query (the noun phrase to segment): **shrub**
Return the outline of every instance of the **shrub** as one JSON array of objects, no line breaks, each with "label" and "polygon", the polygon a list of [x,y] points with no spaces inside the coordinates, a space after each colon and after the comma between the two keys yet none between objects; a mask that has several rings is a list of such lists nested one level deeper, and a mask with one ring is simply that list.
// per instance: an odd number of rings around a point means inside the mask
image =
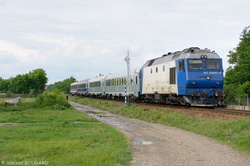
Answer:
[{"label": "shrub", "polygon": [[36,101],[37,104],[43,106],[51,106],[52,109],[58,109],[63,110],[61,109],[69,108],[70,106],[70,105],[67,101],[65,97],[65,94],[59,90],[57,89],[55,89],[51,92],[44,92],[44,93],[37,96]]}]

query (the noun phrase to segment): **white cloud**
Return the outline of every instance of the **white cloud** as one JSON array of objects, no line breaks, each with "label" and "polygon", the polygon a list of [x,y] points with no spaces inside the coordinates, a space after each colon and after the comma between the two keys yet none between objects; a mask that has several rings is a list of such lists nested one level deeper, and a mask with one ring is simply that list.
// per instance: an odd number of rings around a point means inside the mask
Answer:
[{"label": "white cloud", "polygon": [[10,42],[2,40],[0,40],[0,50],[2,55],[4,54],[9,56],[13,56],[15,60],[16,59],[17,59],[22,62],[27,62],[31,60],[32,59],[38,59],[40,55],[36,50],[22,48],[22,47],[15,43]]},{"label": "white cloud", "polygon": [[103,54],[107,54],[111,52],[112,51],[108,48],[105,48],[101,50],[102,55]]},{"label": "white cloud", "polygon": [[43,56],[36,50],[24,48],[19,45],[16,43],[11,42],[2,40],[0,40],[0,65],[1,63],[0,77],[4,78],[6,79],[14,76],[18,74],[23,74],[40,67],[40,66],[44,61],[45,56]]},{"label": "white cloud", "polygon": [[18,61],[18,59],[9,52],[7,51],[0,51],[0,58],[1,56],[0,60],[0,64],[9,64],[14,63]]},{"label": "white cloud", "polygon": [[41,42],[49,44],[61,44],[62,42],[60,39],[47,36],[46,34],[36,34],[26,33],[25,35],[24,33],[24,38],[29,40],[38,41],[36,42]]}]

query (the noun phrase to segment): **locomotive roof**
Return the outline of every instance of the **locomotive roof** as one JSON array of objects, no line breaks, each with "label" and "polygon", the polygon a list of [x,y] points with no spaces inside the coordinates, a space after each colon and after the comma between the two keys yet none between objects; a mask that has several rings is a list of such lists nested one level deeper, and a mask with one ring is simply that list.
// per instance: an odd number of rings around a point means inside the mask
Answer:
[{"label": "locomotive roof", "polygon": [[191,48],[187,48],[182,51],[170,52],[167,54],[165,54],[160,57],[153,59],[147,61],[143,66],[144,67],[146,67],[163,63],[173,61],[178,59],[191,58],[200,58],[200,55],[205,55],[203,54],[209,55],[209,58],[220,58],[217,53],[213,52],[215,51],[210,51],[210,50],[206,48],[207,49],[201,49],[198,47],[189,47]]}]

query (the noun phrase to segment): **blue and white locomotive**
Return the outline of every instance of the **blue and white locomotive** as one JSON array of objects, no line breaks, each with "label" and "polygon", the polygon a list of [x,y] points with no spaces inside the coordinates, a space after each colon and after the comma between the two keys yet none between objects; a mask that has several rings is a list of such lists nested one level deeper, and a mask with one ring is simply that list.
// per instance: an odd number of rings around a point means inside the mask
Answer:
[{"label": "blue and white locomotive", "polygon": [[[131,86],[130,95],[131,99],[149,102],[154,102],[170,104],[175,104],[197,106],[219,106],[223,104],[224,97],[223,86],[223,75],[222,60],[217,53],[208,49],[201,49],[197,47],[191,47],[184,50],[166,54],[160,57],[147,61],[140,69],[134,69],[131,73],[130,80]],[[124,93],[123,88],[126,82],[126,72],[121,72],[119,73],[109,74],[83,81],[86,85],[85,90],[85,95],[97,96],[105,98],[112,98],[123,99]],[[78,94],[82,91],[78,89]],[[76,86],[73,83],[71,87]],[[80,81],[77,86],[81,85]]]},{"label": "blue and white locomotive", "polygon": [[208,49],[200,49],[197,47],[191,47],[193,48],[184,49],[183,51],[179,51],[172,53],[165,54],[161,57],[147,61],[141,69],[141,82],[140,86],[141,90],[140,92],[143,98],[167,103],[168,104],[176,103],[184,105],[201,106],[213,106],[222,105],[224,96],[223,89],[223,77],[222,60],[216,52],[212,52]]}]

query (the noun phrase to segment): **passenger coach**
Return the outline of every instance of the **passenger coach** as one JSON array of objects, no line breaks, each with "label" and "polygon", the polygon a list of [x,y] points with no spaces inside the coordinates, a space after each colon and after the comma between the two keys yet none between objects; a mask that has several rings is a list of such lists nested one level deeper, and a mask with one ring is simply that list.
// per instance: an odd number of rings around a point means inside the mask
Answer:
[{"label": "passenger coach", "polygon": [[88,87],[89,87],[88,83],[89,79],[85,80],[83,80],[78,82],[78,95],[85,96],[89,95],[88,94]]},{"label": "passenger coach", "polygon": [[70,86],[70,94],[73,95],[77,95],[78,93],[78,85],[77,87],[78,83],[79,82],[74,82],[76,83],[72,83]]},{"label": "passenger coach", "polygon": [[[123,71],[123,72],[114,73],[107,75],[106,79],[106,86],[105,93],[108,99],[114,98],[123,99],[125,95],[125,91],[124,87],[126,86],[127,78],[127,71]],[[140,94],[139,93],[139,72],[140,68],[136,68],[131,70],[130,77],[129,95],[134,99],[134,98],[138,98]]]}]

